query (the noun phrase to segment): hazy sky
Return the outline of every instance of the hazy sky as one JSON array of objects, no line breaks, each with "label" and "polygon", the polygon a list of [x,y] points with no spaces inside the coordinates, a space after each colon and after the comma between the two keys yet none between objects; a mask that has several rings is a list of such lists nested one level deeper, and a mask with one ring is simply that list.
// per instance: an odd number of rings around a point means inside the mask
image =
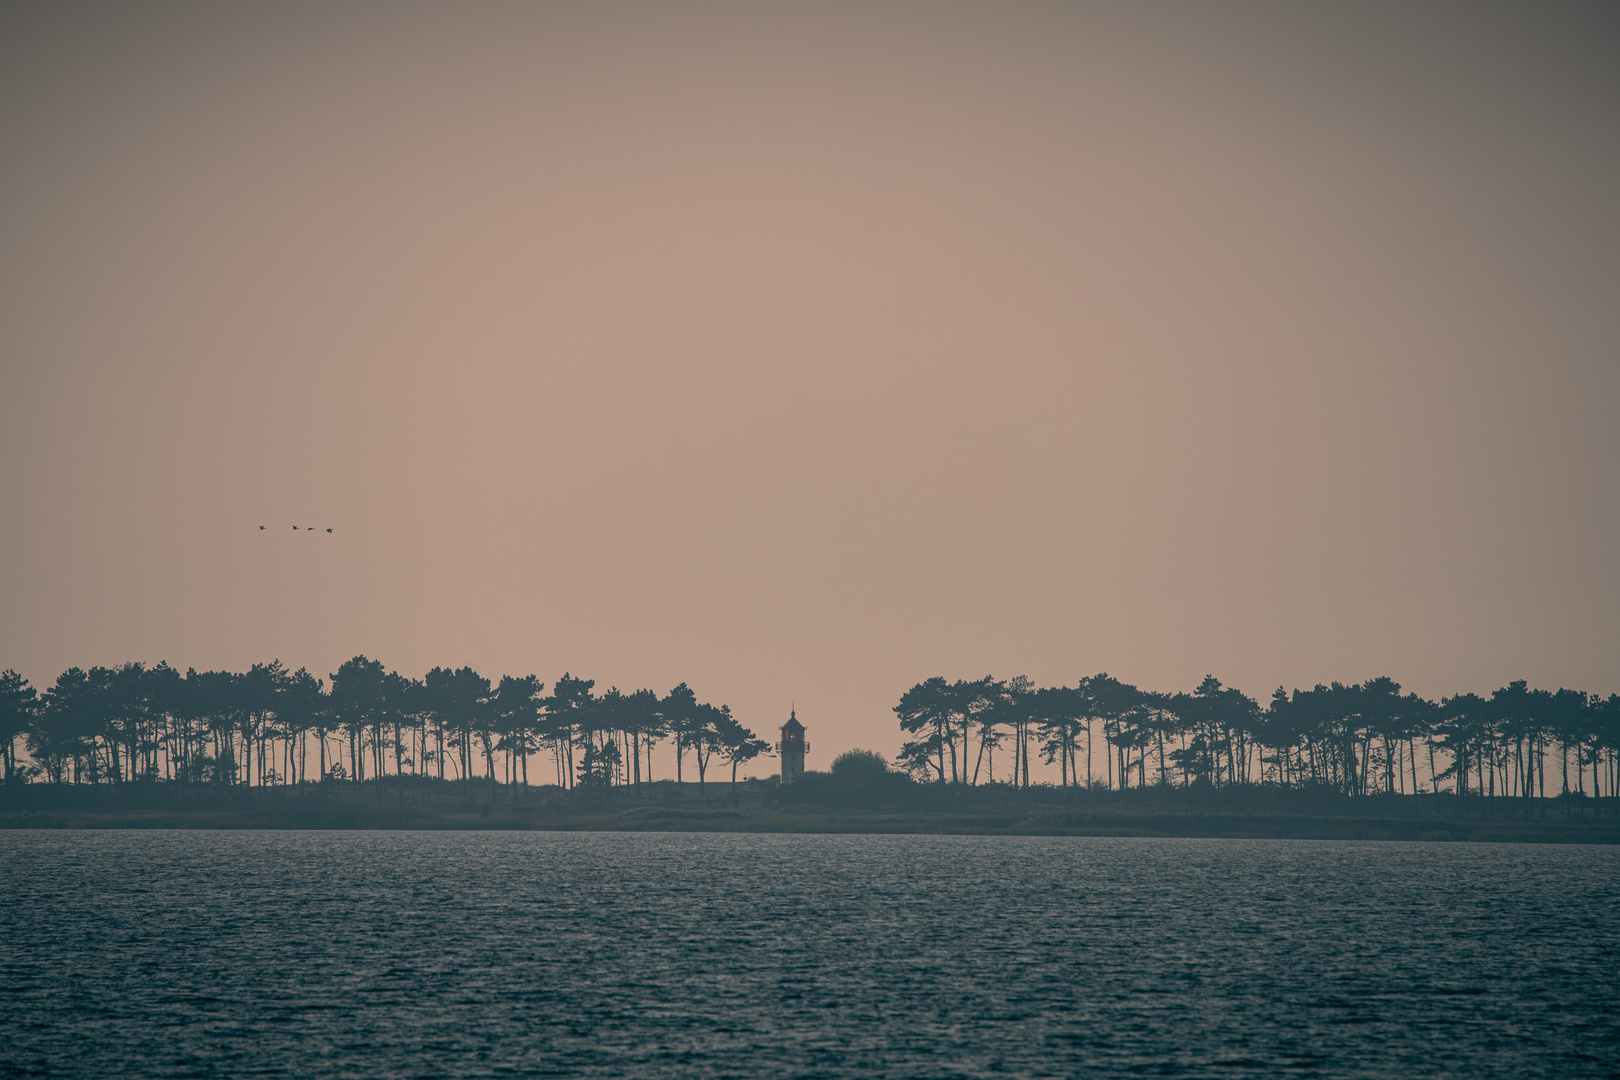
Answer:
[{"label": "hazy sky", "polygon": [[678,680],[772,733],[795,701],[821,766],[850,744],[895,750],[894,701],[919,678],[1025,674],[1050,684],[1101,671],[1156,689],[1188,689],[1208,672],[1264,700],[1274,688],[1387,674],[1425,695],[1491,689],[1511,679],[1620,692],[1620,30],[1611,7],[1321,4],[162,5],[51,4],[0,10],[0,660],[45,685],[65,666],[137,660],[233,669],[276,657],[324,676],[358,652],[413,676],[440,664],[667,690]]}]

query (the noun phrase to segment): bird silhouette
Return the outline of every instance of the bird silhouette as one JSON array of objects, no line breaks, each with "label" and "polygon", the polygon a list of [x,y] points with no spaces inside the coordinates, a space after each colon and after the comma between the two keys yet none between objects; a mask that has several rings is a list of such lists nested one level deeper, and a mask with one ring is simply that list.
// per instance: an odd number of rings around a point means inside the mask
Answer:
[{"label": "bird silhouette", "polygon": [[261,525],[260,524],[259,529],[261,531],[265,530],[265,526]]},{"label": "bird silhouette", "polygon": [[294,526],[291,528],[295,531],[297,531],[299,527],[295,526]]},{"label": "bird silhouette", "polygon": [[333,532],[332,528],[327,528],[325,531],[329,534]]}]

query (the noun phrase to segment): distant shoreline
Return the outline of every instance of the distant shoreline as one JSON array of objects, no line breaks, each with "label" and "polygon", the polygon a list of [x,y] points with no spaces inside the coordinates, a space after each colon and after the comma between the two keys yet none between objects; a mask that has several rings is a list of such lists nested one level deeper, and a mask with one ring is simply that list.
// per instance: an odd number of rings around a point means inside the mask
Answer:
[{"label": "distant shoreline", "polygon": [[640,793],[618,788],[608,795],[551,788],[490,790],[488,785],[410,789],[334,786],[213,790],[141,785],[109,786],[32,785],[0,791],[0,829],[336,830],[593,831],[819,834],[922,834],[1375,840],[1620,844],[1620,821],[1613,807],[1588,802],[1574,810],[1557,800],[1457,799],[1447,796],[1384,796],[1349,798],[1306,792],[1236,793],[1153,789],[1125,792],[978,790],[952,792],[918,784],[888,792],[821,786],[813,790],[780,789],[772,782],[751,781],[732,791],[728,786],[660,783]]},{"label": "distant shoreline", "polygon": [[970,817],[837,817],[745,814],[626,819],[570,817],[384,816],[287,814],[1,814],[0,830],[323,831],[500,831],[920,835],[967,835],[1458,842],[1491,843],[1620,844],[1620,826],[1573,827],[1541,822],[1457,822],[1437,827],[1434,822],[1378,822],[1189,816],[1183,820],[1128,818],[1067,823],[1022,822]]}]

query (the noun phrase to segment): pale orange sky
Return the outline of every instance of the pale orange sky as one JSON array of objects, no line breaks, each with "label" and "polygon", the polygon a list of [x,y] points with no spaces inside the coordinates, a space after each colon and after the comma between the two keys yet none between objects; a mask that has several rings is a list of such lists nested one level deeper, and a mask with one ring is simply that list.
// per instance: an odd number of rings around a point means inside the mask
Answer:
[{"label": "pale orange sky", "polygon": [[326,675],[356,652],[415,676],[439,664],[666,690],[680,680],[767,732],[797,703],[821,766],[852,744],[894,752],[896,698],[924,676],[1027,675],[1046,685],[1101,671],[1156,689],[1185,689],[1210,672],[1264,700],[1273,688],[1386,674],[1429,696],[1530,682],[1620,692],[1620,34],[1603,6],[1277,5],[62,5],[7,5],[0,18],[0,661],[46,686],[64,666],[137,660],[233,669],[273,658]]}]

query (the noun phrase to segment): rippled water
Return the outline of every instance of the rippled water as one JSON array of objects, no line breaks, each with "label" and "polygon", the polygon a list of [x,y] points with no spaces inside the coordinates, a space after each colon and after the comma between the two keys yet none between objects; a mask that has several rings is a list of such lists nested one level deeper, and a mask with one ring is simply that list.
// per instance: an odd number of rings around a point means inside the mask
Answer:
[{"label": "rippled water", "polygon": [[1620,852],[1604,848],[1232,840],[504,833],[0,833],[0,1072],[72,1076],[395,1075],[741,1076],[1224,1075],[1240,1072],[1344,1076],[1614,1076],[1620,1067]]}]

